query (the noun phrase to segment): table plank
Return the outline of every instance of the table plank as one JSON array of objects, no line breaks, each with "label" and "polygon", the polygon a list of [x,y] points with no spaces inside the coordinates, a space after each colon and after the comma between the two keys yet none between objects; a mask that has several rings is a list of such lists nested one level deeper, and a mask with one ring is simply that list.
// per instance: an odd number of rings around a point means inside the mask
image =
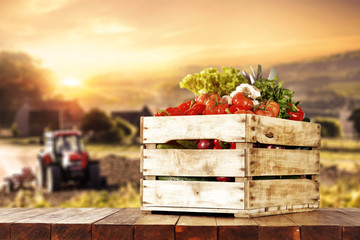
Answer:
[{"label": "table plank", "polygon": [[32,239],[37,240],[46,239],[50,239],[51,233],[51,223],[56,222],[61,220],[75,215],[80,214],[84,211],[84,209],[78,208],[61,208],[54,211],[47,212],[43,214],[22,219],[13,223],[11,226],[11,238],[16,239],[26,239],[30,240]]},{"label": "table plank", "polygon": [[95,240],[121,239],[124,240],[132,240],[134,232],[133,229],[133,224],[137,221],[141,214],[139,208],[130,208],[126,209],[121,209],[117,212],[93,224],[92,229],[92,239]]},{"label": "table plank", "polygon": [[80,208],[81,212],[63,219],[59,221],[54,222],[51,226],[51,239],[58,240],[58,239],[65,240],[69,239],[74,240],[91,240],[91,233],[92,224],[120,210],[119,209],[109,208]]},{"label": "table plank", "polygon": [[5,215],[12,214],[16,212],[28,210],[27,208],[0,208],[0,216]]},{"label": "table plank", "polygon": [[102,208],[28,208],[0,209],[0,239],[68,239],[90,239],[99,240],[106,239],[143,240],[152,239],[167,240],[200,239],[219,240],[242,239],[252,240],[259,239],[332,239],[341,239],[348,240],[359,239],[360,233],[360,208],[341,208],[321,209],[310,212],[251,218],[235,218],[224,215],[200,214],[173,215],[169,213],[162,213],[144,214],[137,208],[122,209]]},{"label": "table plank", "polygon": [[325,211],[319,211],[315,211],[300,213],[289,214],[283,215],[286,217],[301,226],[301,240],[315,239],[328,240],[326,239],[333,240],[340,240],[342,237],[341,230],[341,226],[340,228],[341,223],[339,219],[335,218],[330,215]]},{"label": "table plank", "polygon": [[343,240],[352,240],[359,239],[360,237],[360,209],[338,209],[335,213],[331,212],[331,214],[335,217],[339,218],[341,221],[342,230],[342,234]]},{"label": "table plank", "polygon": [[194,239],[198,239],[217,240],[217,225],[216,220],[214,216],[181,216],[175,228],[176,240]]},{"label": "table plank", "polygon": [[258,240],[259,238],[259,228],[257,223],[252,219],[243,218],[225,217],[216,217],[216,221],[218,229],[218,240],[235,240],[233,239],[242,240]]},{"label": "table plank", "polygon": [[134,225],[134,240],[155,240],[153,239],[162,240],[175,240],[174,231],[175,225],[179,219],[179,215],[159,214],[141,214],[141,215]]},{"label": "table plank", "polygon": [[[21,220],[25,218],[32,217],[43,214],[49,212],[57,210],[53,208],[26,208],[28,209],[23,208],[20,210],[16,209],[16,211],[14,208],[14,212],[8,212],[8,214],[0,215],[0,240],[7,240],[11,239],[11,225],[15,222]],[[2,211],[5,212],[7,211]]]},{"label": "table plank", "polygon": [[277,215],[273,216],[268,216],[260,217],[253,219],[258,223],[259,229],[259,239],[266,239],[270,240],[287,239],[300,240],[300,226],[289,219],[282,215]]}]

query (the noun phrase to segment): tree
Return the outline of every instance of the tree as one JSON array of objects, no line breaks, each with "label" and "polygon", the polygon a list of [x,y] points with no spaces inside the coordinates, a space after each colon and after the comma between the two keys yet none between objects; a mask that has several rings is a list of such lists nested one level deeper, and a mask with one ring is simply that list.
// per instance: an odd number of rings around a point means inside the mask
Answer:
[{"label": "tree", "polygon": [[104,111],[103,111],[99,109],[96,108],[92,109],[87,113],[83,116],[81,124],[81,130],[85,132],[92,131],[94,131],[94,133],[99,133],[107,131],[112,127],[112,123],[111,120]]},{"label": "tree", "polygon": [[325,117],[319,117],[314,120],[315,123],[319,123],[321,126],[321,136],[324,137],[340,137],[342,134],[342,128],[340,123],[337,119],[333,118]]},{"label": "tree", "polygon": [[10,126],[19,107],[23,104],[25,100],[38,100],[47,97],[51,94],[54,86],[50,72],[42,67],[39,61],[26,54],[27,53],[2,51],[0,54],[0,125],[7,127]]},{"label": "tree", "polygon": [[81,127],[82,131],[87,132],[93,131],[93,135],[91,136],[90,141],[101,142],[116,142],[121,143],[128,144],[132,143],[136,136],[137,132],[137,127],[131,124],[127,121],[121,118],[117,118],[113,119],[108,116],[105,112],[99,109],[92,109],[87,113],[85,114],[82,120]]},{"label": "tree", "polygon": [[355,108],[350,116],[348,120],[352,121],[353,123],[353,127],[355,130],[358,136],[360,136],[360,107],[356,108]]}]

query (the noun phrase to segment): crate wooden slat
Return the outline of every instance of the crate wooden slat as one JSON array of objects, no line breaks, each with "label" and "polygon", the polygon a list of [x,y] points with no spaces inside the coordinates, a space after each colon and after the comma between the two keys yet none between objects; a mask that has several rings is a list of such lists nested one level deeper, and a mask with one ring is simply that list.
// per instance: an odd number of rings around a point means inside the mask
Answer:
[{"label": "crate wooden slat", "polygon": [[320,150],[315,150],[311,151],[297,150],[271,149],[234,149],[212,150],[166,149],[145,149],[141,148],[141,164],[144,175],[165,176],[235,176],[239,177],[252,176],[296,175],[315,174],[319,174],[320,168]]},{"label": "crate wooden slat", "polygon": [[144,175],[165,176],[245,176],[245,149],[227,150],[212,150],[166,149],[143,149],[142,158],[139,160],[142,161]]},{"label": "crate wooden slat", "polygon": [[320,147],[321,143],[320,132],[320,125],[312,123],[282,119],[252,115],[247,115],[246,120],[246,134],[246,142],[258,142],[266,144],[288,145],[297,146],[301,146]]},{"label": "crate wooden slat", "polygon": [[[244,183],[237,182],[227,183],[216,182],[196,181],[161,181],[143,180],[142,186],[144,190],[142,198],[143,206],[146,207],[157,206],[170,207],[174,206],[181,207],[187,207],[189,206],[203,208],[217,208],[244,209]],[[220,203],[218,200],[221,195],[222,200]]]},{"label": "crate wooden slat", "polygon": [[[261,216],[286,213],[310,211],[319,207],[319,184],[316,180],[320,170],[320,125],[311,123],[244,114],[222,115],[160,117],[141,117],[141,138],[142,142],[140,164],[145,179],[141,182],[141,209],[145,211],[168,211],[191,212],[232,213],[238,217]],[[236,143],[236,149],[208,149],[204,150],[194,149],[157,149],[155,145],[175,140],[194,140],[196,139],[217,139],[223,141]],[[210,179],[216,177],[235,177],[235,182],[215,182],[211,180],[191,181],[171,181],[157,180],[159,176],[180,177],[206,177]],[[277,149],[254,148],[253,143],[269,144],[284,146],[291,146],[295,148],[306,147],[310,150]],[[282,176],[275,180],[261,177]]]},{"label": "crate wooden slat", "polygon": [[221,136],[219,140],[237,142],[245,142],[245,138],[246,120],[245,115],[235,115],[230,118],[226,115],[210,115],[206,116],[187,116],[165,117],[141,117],[141,129],[142,129],[140,137],[143,143],[164,143],[171,140],[186,139],[215,139]]},{"label": "crate wooden slat", "polygon": [[247,176],[268,176],[291,175],[320,174],[320,150],[313,150],[309,151],[301,150],[268,149],[258,149],[254,148],[252,149],[247,149],[247,157],[246,162]]},{"label": "crate wooden slat", "polygon": [[280,180],[267,180],[249,181],[245,184],[249,185],[247,189],[248,193],[247,209],[258,208],[273,206],[297,205],[304,204],[314,204],[318,202],[319,196],[319,185],[318,183],[308,179],[284,179]]},{"label": "crate wooden slat", "polygon": [[321,143],[320,138],[320,125],[312,123],[287,120],[254,115],[240,114],[222,115],[181,116],[157,117],[141,117],[140,138],[143,144],[152,143],[165,143],[172,140],[187,139],[217,139],[228,142],[259,142],[267,144],[290,145],[299,146],[320,147]]}]

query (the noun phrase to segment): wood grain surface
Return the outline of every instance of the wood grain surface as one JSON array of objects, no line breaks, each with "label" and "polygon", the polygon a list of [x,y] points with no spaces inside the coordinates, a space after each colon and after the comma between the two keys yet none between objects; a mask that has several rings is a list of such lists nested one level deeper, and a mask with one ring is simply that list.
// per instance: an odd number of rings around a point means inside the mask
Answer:
[{"label": "wood grain surface", "polygon": [[95,240],[104,239],[145,240],[149,239],[166,240],[182,239],[213,240],[230,240],[244,239],[249,240],[266,239],[285,239],[298,240],[317,239],[321,240],[331,239],[358,240],[360,235],[360,209],[355,208],[319,209],[311,212],[286,214],[282,215],[251,218],[235,218],[231,215],[220,214],[168,213],[141,213],[139,209],[133,208],[129,209],[91,208],[81,208],[77,209],[71,208],[50,208],[46,209],[35,208],[33,209],[0,209],[0,239],[91,239]]}]

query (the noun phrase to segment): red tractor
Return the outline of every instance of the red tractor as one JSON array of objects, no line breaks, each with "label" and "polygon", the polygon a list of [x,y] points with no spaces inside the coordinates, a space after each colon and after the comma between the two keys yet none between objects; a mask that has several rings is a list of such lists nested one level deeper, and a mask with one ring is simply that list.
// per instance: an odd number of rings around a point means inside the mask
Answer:
[{"label": "red tractor", "polygon": [[46,187],[49,192],[57,191],[61,189],[62,184],[70,181],[74,181],[78,183],[85,184],[92,188],[96,189],[100,187],[100,172],[98,162],[90,161],[89,157],[86,151],[84,151],[81,139],[81,132],[73,130],[61,130],[57,131],[47,132],[44,134],[45,140],[45,148],[40,151],[38,155],[38,167],[37,172],[38,186],[42,188]]}]

